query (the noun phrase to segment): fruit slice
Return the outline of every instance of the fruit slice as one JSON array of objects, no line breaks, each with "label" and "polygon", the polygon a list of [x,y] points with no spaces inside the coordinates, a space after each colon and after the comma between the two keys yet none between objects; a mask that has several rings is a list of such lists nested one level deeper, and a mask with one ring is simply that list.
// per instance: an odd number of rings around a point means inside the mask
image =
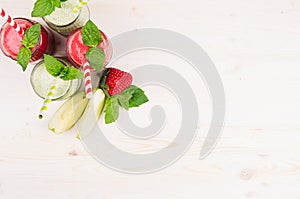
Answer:
[{"label": "fruit slice", "polygon": [[62,133],[72,128],[82,115],[89,101],[86,97],[85,92],[80,92],[72,97],[63,104],[56,112],[53,116],[49,123],[48,128],[55,133],[58,134]]},{"label": "fruit slice", "polygon": [[86,136],[93,131],[99,119],[103,109],[105,102],[105,96],[104,92],[100,89],[97,89],[93,95],[92,99],[89,102],[79,122],[77,130],[78,134],[77,136],[78,138]]}]

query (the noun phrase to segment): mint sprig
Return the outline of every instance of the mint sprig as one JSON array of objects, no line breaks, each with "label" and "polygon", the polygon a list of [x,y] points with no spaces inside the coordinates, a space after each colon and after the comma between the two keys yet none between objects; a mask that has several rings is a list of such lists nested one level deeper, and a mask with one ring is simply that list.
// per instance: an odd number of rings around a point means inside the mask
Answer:
[{"label": "mint sprig", "polygon": [[36,25],[32,25],[30,28],[29,27],[26,31],[24,35],[23,41],[21,43],[27,48],[31,48],[35,46],[38,42],[40,36],[41,30],[41,25],[39,24],[34,24]]},{"label": "mint sprig", "polygon": [[51,14],[55,9],[56,8],[61,8],[61,1],[59,0],[37,0],[34,5],[33,11],[31,12],[31,16],[34,17],[44,17]]},{"label": "mint sprig", "polygon": [[103,67],[105,60],[105,54],[103,50],[96,47],[101,44],[102,40],[102,36],[97,26],[90,20],[83,26],[82,31],[82,40],[85,45],[89,47],[91,47],[86,54],[86,58],[88,61],[91,67],[99,71],[101,71]]},{"label": "mint sprig", "polygon": [[86,55],[86,59],[87,59],[90,65],[90,66],[99,71],[101,71],[103,67],[105,60],[105,56],[104,51],[98,48],[94,47],[89,49]]},{"label": "mint sprig", "polygon": [[90,20],[83,26],[82,31],[82,39],[85,45],[91,47],[97,47],[102,41],[102,36],[99,31],[98,27]]},{"label": "mint sprig", "polygon": [[145,94],[145,93],[142,89],[138,88],[136,88],[136,89],[132,95],[132,98],[130,98],[129,103],[129,108],[132,108],[141,106],[143,104],[148,102],[149,100]]},{"label": "mint sprig", "polygon": [[82,79],[84,76],[83,72],[76,68],[67,67],[66,66],[62,72],[61,71],[60,77],[61,79],[66,81],[71,80],[78,79]]},{"label": "mint sprig", "polygon": [[53,5],[58,8],[61,8],[61,1],[59,0],[51,0]]},{"label": "mint sprig", "polygon": [[115,122],[118,119],[119,115],[119,106],[117,97],[114,96],[114,97],[107,98],[105,102],[105,107],[106,107],[104,111],[105,113],[105,123],[108,124]]},{"label": "mint sprig", "polygon": [[17,56],[17,63],[22,66],[22,70],[25,71],[28,65],[31,58],[32,54],[31,50],[29,49],[24,46],[22,46],[19,51],[18,55]]},{"label": "mint sprig", "polygon": [[23,46],[20,49],[17,56],[17,63],[22,66],[23,71],[25,71],[27,67],[32,56],[32,53],[31,48],[35,47],[37,44],[38,43],[41,32],[41,28],[40,24],[35,24],[33,25],[25,31],[24,37],[22,41],[21,42]]},{"label": "mint sprig", "polygon": [[105,123],[108,124],[115,122],[118,119],[119,115],[119,106],[125,109],[126,110],[130,110],[128,109],[138,107],[145,103],[149,101],[143,90],[136,86],[132,85],[129,87],[121,93],[112,97],[111,98],[108,94],[107,96],[104,113],[105,111]]},{"label": "mint sprig", "polygon": [[76,68],[72,68],[64,65],[64,64],[54,57],[46,54],[44,56],[44,61],[46,68],[46,69],[50,75],[61,78],[63,80],[67,81],[69,80],[80,79],[84,77],[84,75],[82,71]]}]

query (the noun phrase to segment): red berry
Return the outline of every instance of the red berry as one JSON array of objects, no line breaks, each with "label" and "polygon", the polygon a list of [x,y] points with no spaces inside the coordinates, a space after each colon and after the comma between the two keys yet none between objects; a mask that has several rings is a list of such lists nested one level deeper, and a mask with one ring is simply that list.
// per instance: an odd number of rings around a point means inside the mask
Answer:
[{"label": "red berry", "polygon": [[113,96],[119,94],[129,87],[132,83],[133,79],[131,74],[120,70],[115,68],[108,68],[108,74],[106,80],[106,85],[108,85],[108,89],[107,90],[110,96]]}]

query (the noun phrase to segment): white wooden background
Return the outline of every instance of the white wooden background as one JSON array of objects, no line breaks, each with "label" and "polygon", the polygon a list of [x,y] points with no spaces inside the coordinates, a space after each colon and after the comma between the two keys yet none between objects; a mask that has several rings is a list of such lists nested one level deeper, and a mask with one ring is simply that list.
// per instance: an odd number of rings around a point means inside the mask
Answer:
[{"label": "white wooden background", "polygon": [[[248,198],[262,199],[279,198],[300,199],[300,123],[300,0],[294,0],[165,0],[100,0],[91,0],[90,5],[93,19],[111,36],[137,28],[152,27],[170,29],[187,35],[203,47],[215,63],[223,79],[227,98],[227,117],[223,135],[213,153],[204,160],[197,160],[207,127],[205,123],[192,147],[182,159],[167,169],[154,174],[134,176],[115,172],[101,165],[88,155],[78,140],[74,139],[74,131],[61,136],[54,135],[47,131],[47,120],[41,122],[36,119],[36,114],[41,102],[32,92],[29,83],[29,69],[25,74],[11,61],[0,54],[2,72],[0,73],[1,97],[0,112],[1,116],[0,137],[0,199],[18,198],[35,199],[48,198],[97,199],[184,198],[195,199],[204,198],[208,199],[231,198],[237,199]],[[15,16],[29,16],[34,0],[1,0],[1,5]],[[121,139],[116,141],[126,148],[126,139]],[[160,140],[150,142],[154,147]]]}]

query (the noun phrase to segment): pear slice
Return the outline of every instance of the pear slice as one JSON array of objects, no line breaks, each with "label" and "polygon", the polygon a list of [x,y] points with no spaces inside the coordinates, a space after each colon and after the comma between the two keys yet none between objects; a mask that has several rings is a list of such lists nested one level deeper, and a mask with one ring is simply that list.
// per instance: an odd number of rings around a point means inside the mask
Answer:
[{"label": "pear slice", "polygon": [[60,134],[65,132],[72,128],[82,115],[89,101],[90,100],[86,98],[85,92],[80,92],[72,97],[63,104],[61,106],[56,112],[51,119],[48,125],[49,130],[50,130],[57,134]]},{"label": "pear slice", "polygon": [[79,123],[77,129],[77,134],[78,132],[77,138],[82,138],[92,132],[97,124],[103,110],[103,109],[105,102],[105,96],[104,92],[100,89],[97,89],[94,93],[92,98],[90,100],[83,114],[83,115],[79,121]]}]

